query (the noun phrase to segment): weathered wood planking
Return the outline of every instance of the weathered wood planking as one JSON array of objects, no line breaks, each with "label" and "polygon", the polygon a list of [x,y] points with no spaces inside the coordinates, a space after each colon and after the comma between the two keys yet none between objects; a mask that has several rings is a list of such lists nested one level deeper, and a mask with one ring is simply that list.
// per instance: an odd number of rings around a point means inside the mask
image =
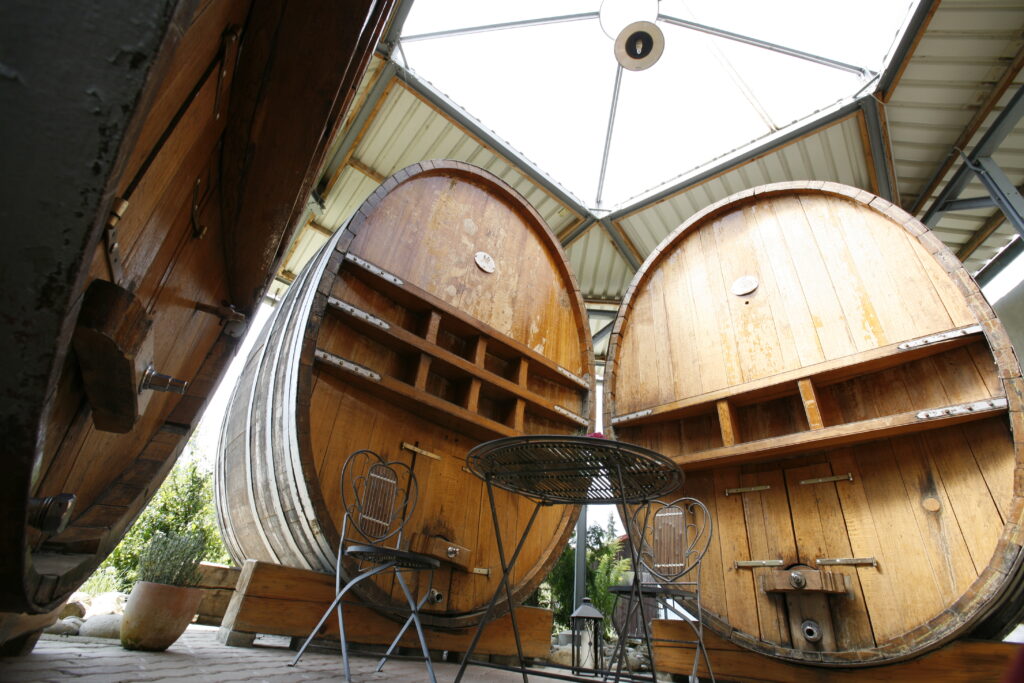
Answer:
[{"label": "weathered wood planking", "polygon": [[[334,575],[248,560],[245,564],[223,619],[218,639],[229,645],[250,646],[258,633],[306,638],[334,597]],[[346,627],[350,642],[368,645],[390,645],[402,624],[385,617],[360,603],[345,601]],[[549,654],[553,614],[550,610],[517,606],[516,615],[524,656],[542,658]],[[486,624],[475,650],[478,654],[515,655],[516,647],[510,616],[507,614]],[[474,635],[474,630],[443,631],[425,628],[426,641],[431,650],[465,651]],[[338,618],[333,617],[327,620],[319,634],[320,638],[338,640]],[[399,643],[415,648],[418,644],[414,630],[410,629]]]},{"label": "weathered wood planking", "polygon": [[[580,295],[560,247],[536,212],[501,180],[467,164],[437,161],[414,165],[387,179],[297,278],[248,360],[226,420],[218,462],[217,510],[235,561],[251,559],[331,572],[342,518],[339,473],[346,456],[365,447],[412,464],[419,481],[420,501],[405,534],[413,548],[438,555],[445,563],[433,580],[443,599],[425,609],[427,621],[449,628],[474,624],[497,587],[502,572],[484,484],[465,470],[465,454],[473,445],[496,437],[527,433],[581,433],[591,429],[592,348]],[[541,511],[511,577],[514,593],[523,597],[538,585],[562,550],[578,511],[558,505]],[[518,540],[533,504],[505,490],[494,491],[504,539]],[[362,583],[364,597],[403,605],[405,601],[390,575],[382,575],[377,584]],[[465,548],[455,563],[438,551],[448,542]]]},{"label": "weathered wood planking", "polygon": [[[0,496],[6,519],[0,578],[0,624],[36,624],[11,614],[49,612],[75,590],[115,546],[166,476],[224,370],[270,276],[271,262],[290,226],[294,207],[304,204],[314,172],[394,3],[329,2],[311,19],[309,8],[271,2],[252,12],[248,0],[218,2],[169,2],[160,8],[162,41],[156,53],[131,52],[132,68],[150,76],[127,107],[132,116],[123,135],[115,121],[101,126],[114,161],[95,217],[91,234],[80,236],[85,255],[53,278],[52,306],[64,319],[59,338],[25,336],[21,343],[54,349],[46,405],[22,407],[27,413],[43,416],[31,427],[38,436],[32,453],[18,449],[18,461],[32,467],[11,469],[18,494]],[[140,391],[136,409],[117,434],[94,425],[77,353],[89,353],[86,345],[70,351],[70,342],[86,288],[94,279],[111,280],[146,313],[135,329],[142,344],[130,357],[190,384],[183,395]],[[26,526],[26,498],[42,499],[59,494],[73,494],[77,502],[66,528],[58,533]],[[222,222],[225,187],[239,216],[252,209],[264,220],[239,226]],[[0,632],[0,648],[24,649],[34,634]],[[235,254],[230,248],[237,230],[264,252]],[[102,162],[64,157],[63,164],[105,170]],[[101,42],[117,34],[116,22],[104,22],[100,12]],[[228,169],[245,168],[246,178],[222,182]],[[327,87],[311,89],[307,70]],[[274,193],[261,189],[267,175],[273,176]],[[127,378],[122,388],[136,394],[135,378]],[[222,144],[227,140],[244,140],[244,150]],[[262,127],[247,126],[250,115],[259,115]],[[310,49],[321,40],[332,45],[329,51]],[[62,237],[68,244],[80,239],[67,230]],[[273,113],[288,110],[286,127]],[[72,188],[84,197],[94,190]]]},{"label": "weathered wood planking", "polygon": [[[913,657],[973,631],[997,636],[1016,625],[1021,611],[1015,597],[1024,583],[1020,533],[1024,481],[1015,476],[1022,459],[1020,367],[999,322],[957,260],[915,219],[869,193],[829,183],[787,183],[748,190],[703,210],[669,236],[638,273],[622,305],[612,333],[605,415],[617,438],[653,448],[675,459],[690,474],[683,490],[708,502],[717,534],[704,563],[706,620],[718,633],[745,648],[797,662],[836,666],[889,663]],[[765,592],[763,580],[793,569],[846,582],[842,596]],[[834,648],[808,642],[796,626],[805,618],[821,619]],[[849,561],[832,567],[830,558]]]},{"label": "weathered wood planking", "polygon": [[[846,683],[888,683],[892,681],[935,681],[971,683],[977,681],[1008,681],[1007,676],[1020,656],[1020,644],[978,640],[958,640],[923,656],[909,661],[882,667],[826,669],[803,666],[763,657],[711,633],[704,636],[715,679],[751,683],[832,683],[837,680]],[[689,639],[693,636],[682,621],[653,620],[655,658],[661,672],[688,675],[691,671],[694,647],[670,642]],[[709,675],[701,659],[697,674],[703,677]]]}]

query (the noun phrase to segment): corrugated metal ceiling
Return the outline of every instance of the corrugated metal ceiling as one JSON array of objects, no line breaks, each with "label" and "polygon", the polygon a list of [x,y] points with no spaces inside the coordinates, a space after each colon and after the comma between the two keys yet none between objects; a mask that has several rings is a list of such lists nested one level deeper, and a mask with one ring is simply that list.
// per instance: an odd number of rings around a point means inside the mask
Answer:
[{"label": "corrugated metal ceiling", "polygon": [[[355,99],[356,105],[333,143],[321,178],[323,209],[312,204],[306,225],[297,232],[279,272],[279,283],[288,281],[384,178],[412,163],[433,158],[450,158],[477,165],[499,176],[526,197],[563,242],[585,298],[600,302],[620,299],[636,269],[665,236],[701,208],[743,189],[771,182],[812,179],[836,181],[884,194],[886,186],[895,186],[900,204],[920,217],[958,165],[954,146],[970,151],[1024,80],[1020,76],[1024,3],[1019,0],[945,0],[939,5],[926,2],[896,55],[903,61],[891,66],[881,81],[888,90],[872,96],[882,104],[873,155],[871,135],[873,100],[850,105],[793,134],[742,153],[632,207],[604,217],[590,215],[579,202],[484,126],[413,74],[379,56],[374,59]],[[955,251],[961,250],[969,271],[978,268],[1015,233],[1007,224],[992,229],[996,208],[944,214],[935,226],[936,233]],[[1024,129],[1018,126],[993,157],[1016,185],[1024,184]],[[961,195],[965,197],[986,194],[976,180]],[[602,317],[597,316],[593,326],[600,330]],[[955,163],[944,164],[951,152]]]}]

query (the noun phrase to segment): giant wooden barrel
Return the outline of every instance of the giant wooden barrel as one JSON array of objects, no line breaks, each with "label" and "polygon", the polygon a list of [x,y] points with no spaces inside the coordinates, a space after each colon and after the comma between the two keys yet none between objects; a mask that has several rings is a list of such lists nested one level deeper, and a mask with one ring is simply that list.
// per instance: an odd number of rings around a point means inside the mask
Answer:
[{"label": "giant wooden barrel", "polygon": [[834,666],[880,664],[915,656],[961,635],[998,637],[1019,622],[1021,606],[1022,439],[1023,431],[1021,370],[1005,332],[960,262],[917,219],[867,192],[830,183],[786,183],[743,192],[703,210],[671,234],[641,268],[622,305],[613,332],[606,389],[606,416],[617,438],[652,448],[673,458],[687,473],[684,491],[706,502],[714,518],[714,540],[702,566],[704,619],[716,633],[754,651],[797,662]]},{"label": "giant wooden barrel", "polygon": [[[592,350],[582,302],[561,248],[536,211],[504,182],[486,172],[458,162],[422,162],[389,177],[310,262],[290,288],[249,357],[234,394],[222,432],[216,475],[216,503],[223,534],[234,560],[255,559],[296,567],[332,571],[342,515],[339,476],[345,457],[366,448],[412,465],[419,483],[419,503],[405,531],[412,549],[434,555],[445,563],[433,580],[443,599],[429,608],[428,623],[455,628],[475,623],[497,587],[501,571],[485,486],[465,469],[465,455],[476,443],[523,433],[582,433],[591,429]],[[521,597],[537,587],[565,545],[579,510],[556,505],[541,511],[512,575],[513,592]],[[518,539],[533,503],[501,490],[495,492],[505,539]],[[386,577],[363,594],[381,604],[405,604],[397,587]],[[448,547],[461,548],[453,559]]]}]

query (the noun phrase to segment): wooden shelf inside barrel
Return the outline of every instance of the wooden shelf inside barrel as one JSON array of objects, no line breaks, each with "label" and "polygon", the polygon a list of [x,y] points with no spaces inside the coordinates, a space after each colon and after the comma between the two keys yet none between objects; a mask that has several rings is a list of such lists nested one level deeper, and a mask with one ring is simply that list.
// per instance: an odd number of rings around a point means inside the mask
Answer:
[{"label": "wooden shelf inside barrel", "polygon": [[[719,430],[720,442],[716,447],[668,455],[681,465],[694,469],[749,462],[867,442],[888,437],[936,429],[1005,414],[1008,408],[1005,395],[998,386],[994,392],[980,391],[953,405],[943,403],[856,420],[844,420],[840,410],[830,410],[823,415],[822,402],[831,391],[843,391],[842,384],[880,373],[935,357],[941,357],[964,347],[982,363],[986,352],[981,325],[971,325],[884,347],[697,396],[611,418],[612,424],[622,429],[643,425],[678,422],[682,425],[691,418],[708,421]],[[748,438],[741,419],[744,409],[756,410],[756,406],[775,402],[794,414],[786,433],[760,438]]]},{"label": "wooden shelf inside barrel", "polygon": [[363,365],[332,353],[329,348],[317,347],[316,358],[320,364],[367,390],[416,410],[424,410],[449,427],[480,439],[492,439],[521,433],[527,412],[565,424],[568,428],[587,427],[588,420],[557,404],[552,398],[531,389],[529,380],[538,370],[545,383],[580,392],[585,382],[567,371],[561,372],[547,359],[496,330],[471,319],[432,295],[362,260],[346,259],[343,272],[355,271],[360,282],[405,310],[402,314],[359,305],[331,296],[325,311],[354,334],[367,338],[402,357],[399,374],[392,374],[383,368]]}]

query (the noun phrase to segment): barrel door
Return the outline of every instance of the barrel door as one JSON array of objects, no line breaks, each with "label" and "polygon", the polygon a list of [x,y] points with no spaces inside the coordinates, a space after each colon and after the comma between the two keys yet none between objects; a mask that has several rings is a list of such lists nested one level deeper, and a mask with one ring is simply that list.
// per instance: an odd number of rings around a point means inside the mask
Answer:
[{"label": "barrel door", "polygon": [[704,210],[674,232],[643,266],[621,308],[611,346],[605,406],[616,437],[668,454],[688,472],[684,492],[706,501],[713,515],[716,535],[703,567],[705,619],[718,634],[753,650],[798,662],[832,665],[877,664],[907,658],[968,633],[1000,636],[1019,622],[1020,554],[1021,489],[1013,474],[1021,459],[1021,371],[1005,332],[960,262],[919,222],[887,202],[851,187],[819,184],[766,186],[737,195]]},{"label": "barrel door", "polygon": [[[421,498],[407,531],[412,549],[439,557],[445,563],[434,581],[441,600],[429,608],[433,624],[454,627],[473,624],[497,587],[501,571],[485,486],[465,469],[465,454],[475,444],[495,438],[526,433],[583,433],[591,430],[592,352],[581,299],[560,247],[537,213],[501,180],[479,169],[455,162],[427,162],[405,169],[386,181],[319,253],[294,283],[247,362],[223,431],[218,464],[217,505],[224,533],[236,562],[249,558],[332,572],[341,519],[339,472],[346,455],[365,447],[414,466]],[[578,510],[558,506],[543,509],[511,577],[515,592],[523,597],[540,583],[566,543]],[[504,538],[518,538],[533,504],[513,494],[496,490]],[[365,596],[403,604],[397,587],[383,580]]]}]

